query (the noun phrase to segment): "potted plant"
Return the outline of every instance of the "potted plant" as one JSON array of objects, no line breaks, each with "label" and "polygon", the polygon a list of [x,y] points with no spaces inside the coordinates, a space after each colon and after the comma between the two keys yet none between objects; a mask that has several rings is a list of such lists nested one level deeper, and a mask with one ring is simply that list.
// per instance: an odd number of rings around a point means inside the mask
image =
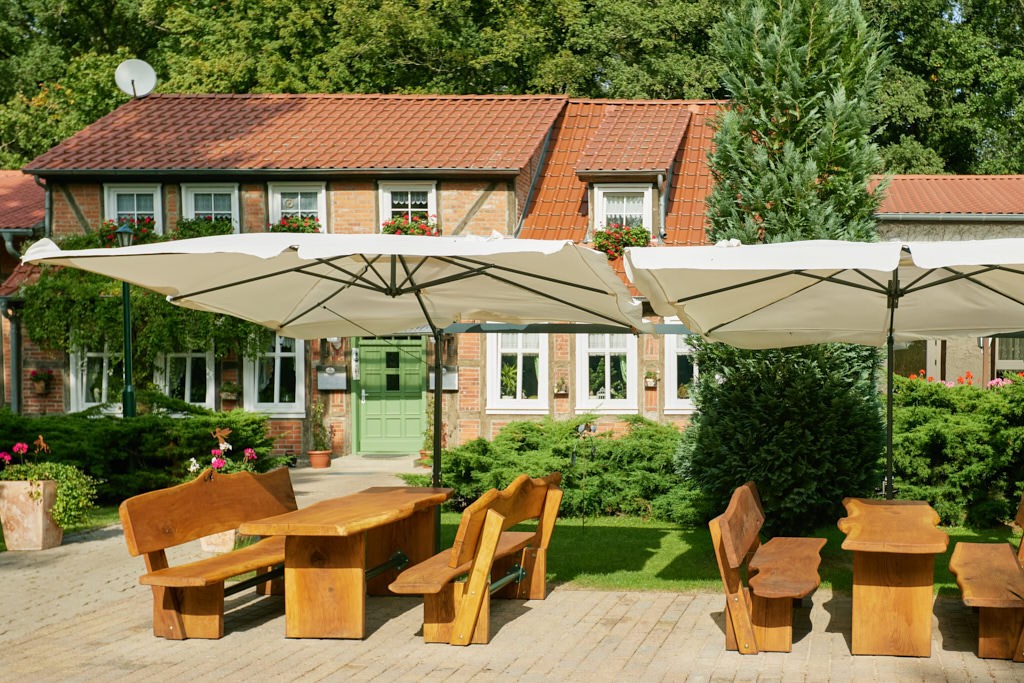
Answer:
[{"label": "potted plant", "polygon": [[40,394],[48,394],[55,375],[52,370],[48,368],[39,368],[33,369],[29,372],[29,378],[32,383],[35,393]]},{"label": "potted plant", "polygon": [[641,226],[631,226],[614,223],[610,223],[602,229],[597,230],[594,235],[594,241],[595,249],[604,252],[609,260],[617,259],[622,256],[626,247],[633,246],[650,246],[651,233]]},{"label": "potted plant", "polygon": [[320,221],[316,216],[307,216],[292,215],[288,216],[283,216],[278,222],[268,224],[267,229],[268,232],[309,233],[318,233],[322,232]]},{"label": "potted plant", "polygon": [[308,452],[311,467],[318,468],[330,467],[332,450],[331,433],[324,421],[325,409],[323,402],[317,401],[311,405],[310,416],[310,424],[312,447]]},{"label": "potted plant", "polygon": [[228,381],[221,384],[219,395],[222,401],[237,401],[238,397],[241,392],[241,386],[237,383]]},{"label": "potted plant", "polygon": [[644,381],[645,387],[650,388],[656,388],[658,383],[659,376],[656,370],[647,370],[644,375]]},{"label": "potted plant", "polygon": [[414,215],[410,218],[402,215],[383,222],[380,228],[383,234],[433,236],[441,236],[441,231],[436,222],[436,216],[424,216]]},{"label": "potted plant", "polygon": [[10,550],[30,550],[43,549],[60,545],[65,528],[82,520],[95,501],[97,481],[74,466],[64,463],[35,461],[41,453],[47,454],[51,451],[40,434],[34,443],[31,462],[25,460],[29,452],[29,445],[23,442],[15,443],[11,450],[21,459],[20,463],[12,464],[12,456],[6,452],[0,452],[0,515],[6,547]]}]

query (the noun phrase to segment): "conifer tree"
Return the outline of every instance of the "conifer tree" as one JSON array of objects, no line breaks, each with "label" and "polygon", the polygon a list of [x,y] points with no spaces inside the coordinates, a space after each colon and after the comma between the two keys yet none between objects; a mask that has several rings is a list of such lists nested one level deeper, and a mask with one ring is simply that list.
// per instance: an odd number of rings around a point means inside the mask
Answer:
[{"label": "conifer tree", "polygon": [[[745,0],[725,16],[715,36],[726,70],[723,79],[731,104],[719,122],[710,164],[716,182],[708,201],[711,240],[737,238],[746,244],[814,239],[873,240],[875,233],[874,213],[880,198],[867,190],[871,174],[880,171],[880,156],[872,140],[872,98],[878,88],[883,58],[877,33],[868,26],[857,0]],[[700,340],[694,342],[698,367],[696,437],[685,440],[684,465],[706,495],[711,510],[722,510],[733,488],[752,478],[757,481],[774,533],[804,533],[838,518],[843,496],[868,494],[880,481],[878,470],[884,431],[875,376],[880,361],[877,349],[845,345],[812,346],[780,350],[746,351]]]}]

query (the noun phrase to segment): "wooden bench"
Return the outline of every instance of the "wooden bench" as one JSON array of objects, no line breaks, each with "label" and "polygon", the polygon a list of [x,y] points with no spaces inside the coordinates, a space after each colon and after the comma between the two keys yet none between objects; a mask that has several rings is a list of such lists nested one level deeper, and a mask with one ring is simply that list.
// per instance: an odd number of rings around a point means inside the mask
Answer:
[{"label": "wooden bench", "polygon": [[[1024,540],[1015,551],[1011,543],[957,543],[950,559],[949,568],[956,578],[964,604],[978,610],[978,658],[1011,659],[1018,662],[1024,661],[1024,571],[1021,564],[1024,559]],[[1022,497],[1015,519],[1017,526],[1024,525],[1024,497]]]},{"label": "wooden bench", "polygon": [[[533,480],[524,473],[503,490],[491,489],[464,510],[452,547],[402,572],[388,587],[393,593],[424,595],[423,637],[426,642],[445,642],[455,645],[490,642],[490,596],[526,599],[544,599],[546,595],[546,554],[562,497],[560,472]],[[507,531],[513,526],[530,519],[538,519],[536,531]]]},{"label": "wooden bench", "polygon": [[[820,551],[827,540],[819,538],[796,538],[776,537],[761,545],[759,535],[765,516],[755,484],[750,481],[735,490],[725,512],[709,522],[716,558],[726,594],[726,648],[745,654],[755,654],[762,651],[791,652],[793,600],[803,598],[815,590],[820,582],[818,571]],[[744,572],[747,577],[747,586],[743,580]]]},{"label": "wooden bench", "polygon": [[[120,505],[119,512],[128,549],[132,556],[144,555],[147,573],[140,577],[140,584],[152,586],[154,602],[153,630],[155,636],[171,639],[202,638],[216,639],[223,636],[224,597],[255,586],[259,594],[283,594],[280,565],[284,562],[284,537],[271,537],[221,555],[170,567],[164,550],[217,532],[237,528],[242,522],[296,510],[296,503],[288,469],[280,468],[264,474],[243,472],[225,475],[206,470],[191,482],[131,497]],[[253,571],[256,576],[225,588],[224,580]]]}]

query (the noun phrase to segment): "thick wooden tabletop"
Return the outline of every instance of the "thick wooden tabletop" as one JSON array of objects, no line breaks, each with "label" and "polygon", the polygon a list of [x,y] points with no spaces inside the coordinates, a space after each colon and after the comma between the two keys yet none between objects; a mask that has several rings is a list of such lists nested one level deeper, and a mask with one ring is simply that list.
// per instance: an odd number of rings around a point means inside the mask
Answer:
[{"label": "thick wooden tabletop", "polygon": [[937,528],[939,516],[925,501],[886,500],[847,498],[842,501],[849,516],[838,520],[838,527],[847,536],[841,547],[846,550],[886,553],[915,554],[934,554],[944,552],[948,545],[948,535]]},{"label": "thick wooden tabletop", "polygon": [[291,536],[348,536],[409,517],[418,510],[441,504],[452,495],[453,490],[448,488],[404,487],[372,487],[354,494],[318,502],[298,510],[258,520],[245,522],[239,528],[240,533],[249,535],[270,536],[280,535]]}]

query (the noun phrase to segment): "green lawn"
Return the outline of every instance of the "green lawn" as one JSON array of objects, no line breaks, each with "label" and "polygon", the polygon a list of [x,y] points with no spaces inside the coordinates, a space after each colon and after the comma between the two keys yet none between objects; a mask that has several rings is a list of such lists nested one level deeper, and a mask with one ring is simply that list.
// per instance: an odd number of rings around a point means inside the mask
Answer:
[{"label": "green lawn", "polygon": [[[721,591],[721,585],[707,527],[683,529],[671,524],[628,517],[558,519],[549,554],[549,581],[571,587],[616,590]],[[958,597],[959,591],[948,569],[949,556],[956,542],[1019,542],[1020,532],[1013,533],[1009,528],[979,532],[956,527],[943,528],[951,536],[947,552],[935,558],[935,587],[939,596]],[[852,583],[852,553],[841,549],[844,535],[833,525],[813,534],[829,539],[822,552],[821,576],[823,584],[839,591],[850,592]],[[105,506],[90,511],[87,521],[65,531],[71,533],[118,523],[116,506]],[[459,513],[442,513],[442,542],[446,547],[451,545],[460,517]],[[6,550],[0,537],[0,550]]]},{"label": "green lawn", "polygon": [[[549,554],[548,572],[551,582],[582,588],[625,590],[720,591],[721,586],[708,528],[683,529],[670,524],[633,518],[616,517],[589,519],[558,519]],[[951,536],[947,552],[935,557],[935,585],[937,594],[957,598],[959,590],[948,568],[949,557],[956,542],[1019,542],[1020,533],[1012,534],[1009,528],[980,532],[953,527],[943,529]],[[844,535],[834,526],[821,529],[814,535],[826,538],[820,571],[822,584],[838,591],[850,593],[852,584],[852,553],[841,548]],[[442,518],[442,540],[449,546],[460,518],[457,513],[443,513]]]}]

